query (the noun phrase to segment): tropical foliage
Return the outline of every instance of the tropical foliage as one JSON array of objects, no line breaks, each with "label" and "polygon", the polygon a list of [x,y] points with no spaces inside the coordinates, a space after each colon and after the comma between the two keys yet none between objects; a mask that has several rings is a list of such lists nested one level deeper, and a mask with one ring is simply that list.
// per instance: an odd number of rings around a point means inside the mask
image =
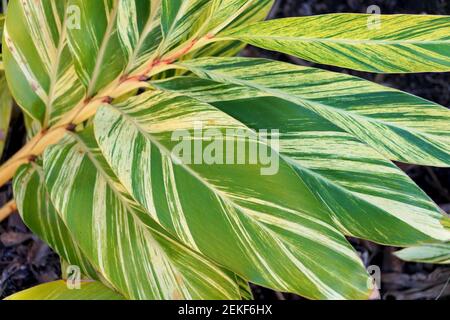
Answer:
[{"label": "tropical foliage", "polygon": [[[63,282],[49,283],[12,296],[11,299],[252,299],[249,282],[313,299],[367,299],[375,294],[368,273],[346,236],[362,238],[382,244],[411,248],[398,255],[406,259],[423,244],[418,260],[437,261],[430,255],[439,250],[448,262],[448,219],[434,202],[391,161],[443,167],[450,167],[450,111],[432,102],[352,76],[274,61],[235,57],[245,43],[294,55],[310,61],[365,71],[390,73],[450,71],[450,17],[403,15],[381,16],[380,28],[369,28],[370,15],[341,14],[263,21],[274,1],[268,0],[26,0],[10,1],[3,36],[3,55],[6,78],[11,94],[24,113],[30,142],[0,168],[0,185],[14,177],[14,193],[18,209],[28,226],[58,252],[64,265],[79,266],[85,280],[76,292],[67,289]],[[231,141],[247,140],[276,154],[279,163],[275,174],[263,175],[266,163],[187,162],[173,154],[178,142],[172,138],[175,132],[188,133],[193,144],[215,141],[216,153]],[[11,102],[4,78],[0,78],[0,133],[6,130]],[[278,134],[265,140],[255,139],[257,132],[278,129]],[[215,133],[214,137],[195,134],[198,123]],[[269,143],[270,138],[279,138],[279,149]],[[244,159],[251,159],[250,148],[244,148]]]},{"label": "tropical foliage", "polygon": [[450,243],[443,243],[441,244],[432,244],[414,247],[410,247],[402,250],[396,253],[397,256],[402,259],[408,261],[427,263],[440,264],[450,264]]}]

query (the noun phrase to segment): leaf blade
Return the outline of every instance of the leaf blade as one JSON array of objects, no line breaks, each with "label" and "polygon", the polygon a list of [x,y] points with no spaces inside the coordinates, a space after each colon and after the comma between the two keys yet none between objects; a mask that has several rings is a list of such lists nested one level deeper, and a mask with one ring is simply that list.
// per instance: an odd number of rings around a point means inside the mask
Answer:
[{"label": "leaf blade", "polygon": [[91,279],[98,279],[97,273],[89,261],[85,256],[71,233],[62,220],[52,204],[45,186],[43,169],[38,164],[33,165],[23,165],[18,171],[14,179],[14,194],[19,212],[23,220],[28,227],[51,247],[66,261],[71,265],[79,267],[83,275],[87,276]]},{"label": "leaf blade", "polygon": [[400,91],[381,86],[359,78],[318,69],[261,59],[235,58],[203,58],[195,60],[181,62],[180,65],[195,73],[201,78],[214,80],[218,82],[238,85],[252,89],[258,95],[278,97],[312,111],[325,118],[372,147],[388,159],[408,163],[446,167],[450,166],[450,134],[446,128],[450,120],[450,111],[442,106]]},{"label": "leaf blade", "polygon": [[[280,19],[261,23],[257,23],[249,27],[235,29],[223,33],[224,37],[231,37],[266,49],[278,51],[293,55],[310,61],[364,71],[384,73],[429,72],[443,72],[450,71],[450,42],[449,38],[450,18],[446,16],[412,15],[372,15],[350,14],[330,14],[316,16]],[[379,18],[379,27],[373,25],[377,23]]]},{"label": "leaf blade", "polygon": [[204,257],[186,248],[159,226],[152,219],[126,192],[109,168],[99,151],[91,131],[88,129],[79,135],[68,137],[64,143],[53,147],[47,151],[44,157],[44,166],[48,188],[55,207],[60,211],[63,219],[87,256],[98,271],[115,289],[129,299],[166,299],[170,300],[189,299],[238,299],[240,295],[236,282],[227,271],[220,268]]},{"label": "leaf blade", "polygon": [[0,160],[2,157],[3,153],[8,133],[10,124],[13,106],[13,101],[10,93],[8,88],[6,80],[3,74],[0,74]]},{"label": "leaf blade", "polygon": [[257,97],[259,93],[241,86],[210,81],[192,77],[181,77],[152,83],[158,89],[189,96],[204,102],[209,103],[255,130],[279,130],[281,156],[286,158],[298,171],[300,176],[314,194],[326,204],[333,219],[346,235],[362,238],[387,245],[408,246],[437,240],[446,241],[450,235],[440,223],[443,216],[439,207],[403,172],[368,146],[325,119],[292,103],[271,97]]},{"label": "leaf blade", "polygon": [[[100,109],[94,121],[94,130],[103,154],[130,194],[147,209],[154,219],[189,245],[246,279],[271,288],[298,293],[313,298],[343,299],[352,297],[362,299],[368,297],[366,274],[359,259],[339,232],[334,229],[318,203],[296,177],[295,172],[285,163],[281,164],[280,174],[264,178],[260,173],[260,166],[218,165],[187,165],[181,160],[172,160],[171,150],[176,142],[171,141],[171,131],[192,130],[195,121],[205,120],[209,128],[244,128],[238,123],[208,105],[183,96],[169,95],[163,92],[147,92],[120,105]],[[339,264],[339,270],[352,270],[352,280],[333,276],[316,262],[320,260]],[[302,253],[296,248],[303,248]]]},{"label": "leaf blade", "polygon": [[435,264],[450,264],[450,243],[444,243],[440,244],[433,244],[421,246],[407,248],[400,251],[395,252],[395,255],[399,258],[403,260],[411,262],[415,262]]},{"label": "leaf blade", "polygon": [[122,296],[102,284],[98,282],[84,281],[81,282],[81,289],[68,289],[67,284],[63,281],[56,281],[37,286],[27,290],[22,291],[6,298],[5,300],[125,300]]},{"label": "leaf blade", "polygon": [[39,2],[26,0],[22,2],[14,2],[9,5],[9,12],[5,26],[3,43],[5,71],[12,94],[17,102],[28,116],[38,121],[45,126],[55,123],[62,115],[83,99],[84,92],[73,67],[70,53],[67,46],[67,36],[65,29],[67,18],[65,12],[67,1],[53,2],[47,1]]}]

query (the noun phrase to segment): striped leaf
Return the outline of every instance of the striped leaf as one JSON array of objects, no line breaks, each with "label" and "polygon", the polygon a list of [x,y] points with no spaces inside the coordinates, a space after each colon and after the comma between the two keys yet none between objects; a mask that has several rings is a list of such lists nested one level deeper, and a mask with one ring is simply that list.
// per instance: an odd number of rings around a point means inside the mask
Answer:
[{"label": "striped leaf", "polygon": [[69,289],[67,285],[64,281],[56,281],[37,286],[32,288],[15,294],[6,298],[5,300],[124,300],[123,296],[115,292],[109,288],[98,282],[88,281],[84,281],[80,283],[80,289]]},{"label": "striped leaf", "polygon": [[135,89],[133,83],[124,88],[118,88],[120,83],[119,79],[140,66],[147,70],[149,61],[161,41],[160,18],[160,1],[132,1],[116,0],[94,1],[80,0],[12,1],[9,10],[11,18],[7,19],[4,40],[6,72],[13,95],[30,119],[36,120],[45,127],[56,123],[63,114],[87,101],[100,91],[111,86],[122,93]]},{"label": "striped leaf", "polygon": [[236,283],[237,283],[239,287],[240,295],[241,300],[247,300],[249,301],[254,299],[253,294],[250,286],[248,282],[240,277],[238,276],[236,276]]},{"label": "striped leaf", "polygon": [[[3,33],[5,21],[6,18],[5,18],[4,14],[0,14],[0,35],[2,39],[3,37]],[[3,56],[2,52],[0,52],[0,70],[3,71],[4,71]]]},{"label": "striped leaf", "polygon": [[80,135],[67,137],[63,142],[47,150],[44,159],[44,167],[46,180],[53,203],[89,260],[109,284],[128,299],[240,299],[240,293],[234,277],[205,258],[180,244],[154,221],[150,215],[134,202],[106,164],[89,129]]},{"label": "striped leaf", "polygon": [[274,20],[228,30],[221,35],[226,39],[237,39],[256,46],[293,55],[310,61],[364,71],[390,73],[421,72],[435,72],[450,71],[450,17],[446,16],[411,15],[376,15],[354,14],[330,14],[315,16],[290,18]]},{"label": "striped leaf", "polygon": [[267,14],[267,9],[273,5],[273,0],[212,0],[210,6],[210,11],[205,19],[206,21],[206,29],[215,34],[219,31],[227,27],[249,24],[250,21],[256,17]]},{"label": "striped leaf", "polygon": [[[30,229],[48,244],[59,254],[63,261],[62,270],[64,272],[68,266],[76,266],[80,267],[81,273],[89,279],[96,279],[99,277],[93,266],[89,262],[68,230],[53,206],[44,185],[42,168],[37,164],[23,166],[17,173],[14,182],[15,197],[21,217]],[[236,275],[236,282],[239,286],[241,297],[245,299],[251,299],[252,295],[248,283]]]},{"label": "striped leaf", "polygon": [[[274,0],[215,0],[209,2],[209,6],[199,18],[195,17],[196,25],[185,37],[190,45],[196,42],[202,36],[206,36],[214,39],[214,35],[228,25],[229,28],[242,25],[247,25],[253,22],[264,20],[273,4]],[[181,56],[178,60],[187,60],[204,56],[236,56],[246,45],[240,41],[213,41],[213,42],[190,53]],[[162,74],[161,78],[184,74],[184,70],[178,70],[175,72],[170,70],[168,74]]]},{"label": "striped leaf", "polygon": [[9,129],[13,106],[13,101],[10,93],[8,87],[4,74],[0,72],[0,159],[2,158],[3,152]]},{"label": "striped leaf", "polygon": [[115,88],[130,74],[138,68],[145,70],[149,68],[162,39],[162,33],[160,24],[161,14],[161,1],[119,0],[98,1],[80,0],[68,0],[70,5],[79,8],[80,14],[79,28],[70,28],[68,32],[69,46],[74,56],[77,72],[87,90],[87,99],[107,88]]},{"label": "striped leaf", "polygon": [[389,159],[402,162],[445,167],[450,166],[450,133],[447,128],[450,121],[450,111],[442,106],[402,92],[375,84],[359,78],[337,73],[262,59],[234,58],[204,58],[180,63],[180,65],[196,73],[199,77],[223,83],[240,85],[254,95],[273,96],[294,103],[300,108],[310,110],[328,120],[360,140],[368,144]]},{"label": "striped leaf", "polygon": [[[6,74],[12,93],[24,111],[29,136],[56,124],[67,125],[71,120],[63,116],[72,108],[97,110],[91,102],[116,100],[113,105],[103,105],[86,131],[68,134],[63,141],[45,151],[43,172],[37,163],[20,168],[14,183],[18,205],[27,224],[54,247],[69,264],[81,264],[85,274],[101,280],[113,292],[96,282],[88,296],[142,299],[251,299],[248,281],[278,290],[292,292],[316,299],[365,299],[371,294],[366,270],[342,233],[400,246],[450,241],[441,212],[424,193],[387,159],[449,167],[449,110],[430,102],[350,76],[262,60],[236,59],[189,59],[201,56],[234,54],[239,46],[236,41],[258,44],[264,37],[267,47],[316,61],[378,72],[449,71],[448,17],[381,16],[384,32],[362,30],[368,15],[337,15],[248,24],[262,19],[273,0],[106,0],[12,1],[3,39]],[[201,78],[172,79],[168,82],[152,82],[156,88],[132,98],[140,87],[149,87],[145,79],[170,77],[176,72],[194,72]],[[280,128],[281,150],[266,140],[258,140],[256,129]],[[47,298],[75,296],[57,284],[47,287]],[[249,153],[254,147],[268,151],[269,164]],[[233,154],[243,144],[248,144],[241,156]],[[209,135],[197,135],[199,122]],[[335,25],[316,29],[324,21]],[[201,148],[188,151],[186,145]],[[309,28],[308,37],[301,32]]]},{"label": "striped leaf", "polygon": [[[229,24],[227,28],[248,25],[255,22],[264,20],[267,16],[274,3],[274,0],[259,0],[255,1],[237,0],[216,0],[212,6],[216,8],[215,12],[221,13],[223,18],[228,19],[233,15],[233,10],[238,10],[242,8],[242,5],[245,5],[243,12],[234,21]],[[212,56],[236,56],[244,47],[246,45],[239,41],[221,41],[212,43],[185,56],[181,59],[185,60],[203,56],[205,57]],[[213,26],[217,27],[216,28],[222,24],[224,20],[220,20],[222,23],[211,24],[210,24],[208,30]],[[207,11],[205,19],[210,19],[212,15]],[[217,17],[213,20],[218,21]]]},{"label": "striped leaf", "polygon": [[215,0],[211,1],[205,0],[162,0],[161,28],[163,35],[163,40],[159,49],[161,53],[166,53],[170,49],[180,44],[184,40],[188,40],[189,35],[194,33],[198,30],[198,26],[202,23],[201,19],[199,24],[198,20],[202,15],[209,11],[209,5],[214,5]]},{"label": "striped leaf", "polygon": [[3,35],[3,30],[6,17],[5,16],[3,13],[0,13],[0,35]]},{"label": "striped leaf", "polygon": [[435,264],[450,264],[450,243],[443,243],[441,244],[433,244],[415,247],[407,248],[402,250],[395,253],[396,256],[403,260],[413,262],[417,262]]},{"label": "striped leaf", "polygon": [[[220,27],[253,13],[263,4],[267,5],[268,0],[256,5],[256,1],[217,0],[212,2],[204,0],[174,1],[107,0],[103,1],[77,0],[43,1],[12,1],[9,9],[11,18],[6,21],[4,41],[5,67],[13,95],[28,116],[45,127],[56,123],[64,113],[100,94],[114,96],[137,89],[141,85],[139,79],[152,71],[154,63],[164,56],[168,59],[206,45],[211,40],[207,38],[198,44],[198,37],[206,35],[215,28]],[[229,49],[228,44],[214,46],[218,50]],[[210,20],[198,19],[208,12]],[[136,78],[135,82],[130,81],[123,85],[123,80]],[[209,50],[200,54],[210,54]],[[162,9],[166,13],[161,16]],[[195,48],[190,45],[189,38]]]},{"label": "striped leaf", "polygon": [[[165,34],[163,42],[160,47],[160,54],[165,53],[166,49],[175,47],[184,41],[193,46],[197,46],[199,40],[203,37],[214,38],[216,34],[225,28],[248,24],[262,20],[266,17],[268,10],[273,6],[273,0],[218,0],[206,1],[202,0],[180,1],[175,1],[167,0],[162,3],[163,11],[161,21],[163,32]],[[237,41],[227,41],[225,42],[218,42],[202,48],[182,58],[198,56],[236,55],[243,46],[241,42]]]},{"label": "striped leaf", "polygon": [[[332,222],[322,204],[314,197],[289,164],[282,160],[279,164],[279,170],[270,176],[261,174],[263,165],[258,161],[253,165],[239,165],[227,160],[228,165],[219,161],[212,165],[197,159],[203,156],[203,150],[191,153],[186,149],[182,156],[176,152],[180,137],[173,138],[173,133],[186,135],[188,145],[194,140],[205,142],[212,140],[193,131],[200,121],[205,130],[214,130],[215,145],[225,147],[226,141],[249,141],[243,155],[249,160],[249,148],[252,143],[260,148],[267,145],[255,138],[245,126],[209,105],[190,98],[156,91],[150,91],[114,107],[106,106],[99,110],[94,121],[94,129],[101,151],[128,192],[147,209],[153,218],[190,246],[252,282],[278,290],[298,293],[307,297],[319,299],[367,298],[370,294],[367,285],[367,275],[359,259],[344,237],[332,226]],[[216,154],[223,159],[228,154],[217,149]],[[230,135],[226,139],[221,134],[226,132]]]},{"label": "striped leaf", "polygon": [[183,94],[213,105],[255,130],[268,129],[278,129],[280,133],[280,154],[298,170],[299,175],[313,193],[326,204],[334,221],[346,234],[388,245],[405,246],[438,240],[445,241],[450,239],[450,233],[439,223],[444,217],[440,210],[408,176],[368,146],[320,116],[293,103],[272,97],[256,97],[258,93],[245,87],[231,84],[224,84],[192,77],[182,77],[151,83],[160,89]]},{"label": "striped leaf", "polygon": [[68,19],[66,12],[66,1],[41,1],[25,0],[10,2],[3,40],[3,50],[6,74],[11,91],[15,99],[29,117],[38,121],[45,126],[55,123],[62,115],[83,99],[85,91],[77,77],[67,45],[67,37],[66,26]]},{"label": "striped leaf", "polygon": [[61,219],[50,200],[47,190],[44,184],[44,174],[42,168],[37,164],[21,166],[16,175],[14,181],[14,194],[19,212],[23,220],[28,227],[58,253],[62,259],[66,261],[70,265],[78,266],[83,274],[91,279],[97,279],[98,277],[94,268],[86,258],[79,247],[76,241]]}]

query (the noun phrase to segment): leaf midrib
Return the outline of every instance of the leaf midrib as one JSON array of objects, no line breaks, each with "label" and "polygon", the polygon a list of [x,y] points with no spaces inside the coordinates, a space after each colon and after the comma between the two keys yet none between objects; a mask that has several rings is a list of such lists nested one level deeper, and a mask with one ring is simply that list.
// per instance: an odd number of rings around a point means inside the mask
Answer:
[{"label": "leaf midrib", "polygon": [[[269,228],[262,222],[258,220],[252,215],[246,214],[248,210],[254,211],[244,207],[234,201],[232,197],[227,196],[226,194],[204,179],[203,177],[188,166],[180,159],[178,159],[181,167],[196,179],[217,196],[221,198],[225,202],[230,204],[248,218],[250,219],[263,230],[264,230],[274,238],[279,240],[285,246],[287,246],[295,252],[295,248],[287,241],[284,240],[282,236]],[[140,133],[154,144],[157,148],[170,157],[172,154],[165,146],[160,143],[156,137],[142,129],[138,122],[118,108],[111,106],[107,106],[116,111],[128,121],[135,126]],[[323,236],[332,239],[335,243],[347,248],[343,243],[339,243],[335,237],[342,234],[337,229],[321,220],[313,218],[301,212],[286,208],[286,210],[291,210],[300,217],[318,224],[323,227],[327,228],[330,232],[330,234],[323,234]],[[340,253],[346,259],[351,260],[350,256]],[[314,280],[310,278],[307,274],[304,274],[313,284]],[[246,278],[234,271],[233,272],[244,278]],[[298,176],[298,174],[294,169],[294,174]],[[350,284],[352,288],[359,289],[354,286]],[[308,236],[304,236],[312,241]]]},{"label": "leaf midrib", "polygon": [[[113,9],[110,13],[107,28],[103,37],[102,41],[96,60],[95,66],[88,86],[87,93],[87,98],[89,98],[94,94],[94,90],[97,83],[98,78],[102,70],[102,64],[105,56],[109,41],[113,33],[113,29],[117,16],[119,8],[119,0],[114,0],[114,4]],[[95,1],[99,0],[92,0]]]},{"label": "leaf midrib", "polygon": [[[241,211],[244,212],[249,209],[242,206],[234,201],[233,202],[233,197],[228,196],[226,193],[217,188],[206,180],[200,175],[182,161],[182,159],[177,158],[177,163],[180,163],[180,166],[200,182],[212,192],[219,197]],[[126,119],[133,124],[142,135],[148,139],[160,150],[167,156],[170,158],[174,156],[167,147],[160,143],[158,139],[151,134],[142,129],[138,122],[118,108],[111,106],[110,107],[116,111]],[[339,234],[338,230],[321,220],[313,218],[306,213],[302,212],[289,208],[284,208],[284,210],[288,210],[305,219],[311,221],[329,229],[329,230]],[[291,169],[293,170],[294,174],[298,175],[295,170]],[[260,222],[255,220],[256,224],[260,224]]]}]

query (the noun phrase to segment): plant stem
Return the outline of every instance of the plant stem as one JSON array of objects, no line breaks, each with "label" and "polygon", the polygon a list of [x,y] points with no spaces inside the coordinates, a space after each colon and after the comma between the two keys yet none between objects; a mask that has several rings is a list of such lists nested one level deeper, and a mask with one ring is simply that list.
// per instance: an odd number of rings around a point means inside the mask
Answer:
[{"label": "plant stem", "polygon": [[39,133],[33,138],[20,150],[4,164],[0,168],[0,187],[7,183],[14,175],[17,169],[22,165],[28,163],[42,154],[49,145],[55,144],[63,138],[69,128],[79,124],[95,115],[96,111],[101,105],[111,103],[111,100],[136,89],[149,86],[146,80],[156,74],[169,69],[178,68],[172,62],[193,51],[214,41],[213,35],[207,35],[197,40],[181,45],[179,49],[174,52],[170,52],[166,56],[159,59],[152,59],[146,66],[142,73],[124,79],[118,78],[109,86],[100,92],[91,99],[81,102],[69,112],[57,123],[48,129]]},{"label": "plant stem", "polygon": [[18,209],[14,200],[12,200],[0,209],[0,222],[1,222]]}]

